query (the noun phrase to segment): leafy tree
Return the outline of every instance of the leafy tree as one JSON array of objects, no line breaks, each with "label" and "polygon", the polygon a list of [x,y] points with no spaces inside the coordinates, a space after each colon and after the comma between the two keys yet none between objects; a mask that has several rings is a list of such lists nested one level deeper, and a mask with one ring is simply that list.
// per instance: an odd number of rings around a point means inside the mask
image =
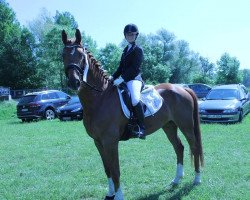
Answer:
[{"label": "leafy tree", "polygon": [[170,62],[171,59],[173,59],[175,52],[176,48],[175,41],[176,38],[174,34],[164,29],[160,29],[157,33],[155,42],[162,46],[163,52],[162,59],[164,63]]},{"label": "leafy tree", "polygon": [[240,82],[239,71],[240,63],[237,59],[236,57],[231,57],[228,53],[224,53],[221,57],[219,61],[217,62],[218,66],[218,70],[216,82],[218,84],[229,84],[238,83]]},{"label": "leafy tree", "polygon": [[64,12],[60,13],[59,11],[56,11],[56,14],[54,18],[55,22],[55,24],[61,25],[62,26],[69,27],[73,29],[76,29],[78,26],[77,22],[75,20],[74,16],[72,15],[68,12]]},{"label": "leafy tree", "polygon": [[250,69],[243,69],[242,72],[243,78],[241,79],[243,79],[242,83],[247,87],[250,87]]},{"label": "leafy tree", "polygon": [[172,75],[170,78],[170,82],[173,83],[182,83],[191,82],[193,77],[193,72],[197,71],[198,65],[198,61],[197,54],[189,50],[189,46],[187,42],[182,40],[178,41],[176,41],[175,46],[174,52],[173,53],[173,57],[170,61],[170,63]]},{"label": "leafy tree", "polygon": [[195,73],[193,81],[195,83],[214,84],[215,78],[215,65],[208,60],[208,59],[201,56],[199,58],[200,63],[199,64],[199,71],[196,75]]},{"label": "leafy tree", "polygon": [[30,22],[29,23],[29,28],[38,43],[43,41],[45,36],[53,27],[54,23],[53,24],[53,19],[50,15],[48,11],[44,8],[43,8],[37,18]]},{"label": "leafy tree", "polygon": [[15,13],[13,11],[5,1],[1,0],[0,3],[0,33],[1,37],[0,50],[0,85],[11,87],[11,89],[32,88],[39,86],[39,82],[37,78],[36,69],[36,63],[33,52],[35,45],[34,39],[33,35],[29,32],[27,28],[21,28],[15,17]]},{"label": "leafy tree", "polygon": [[169,82],[168,81],[168,80],[170,76],[170,70],[169,66],[166,66],[162,64],[158,64],[152,67],[152,72],[151,76],[153,76],[148,80],[154,84],[161,83]]},{"label": "leafy tree", "polygon": [[145,36],[146,35],[141,35],[138,39],[138,43],[143,47],[144,53],[144,61],[142,65],[142,70],[143,74],[142,74],[144,79],[147,83],[151,83],[155,84],[157,83],[168,82],[169,78],[171,75],[169,64],[165,62],[164,55],[164,50],[162,45],[159,41],[159,37],[158,39],[155,35],[151,35]]},{"label": "leafy tree", "polygon": [[85,35],[87,34],[83,31],[81,32],[82,38],[82,42],[85,47],[96,57],[97,57],[98,53],[97,45],[96,41],[93,40],[91,36]]},{"label": "leafy tree", "polygon": [[64,88],[65,86],[65,78],[63,69],[61,51],[62,53],[63,45],[61,39],[61,31],[60,27],[56,26],[54,26],[54,28],[48,32],[45,36],[43,40],[39,45],[39,49],[37,52],[38,62],[39,76],[43,83],[43,87],[53,88],[57,89],[58,88]]},{"label": "leafy tree", "polygon": [[105,70],[106,70],[111,74],[113,74],[119,65],[120,59],[122,52],[121,48],[118,47],[114,44],[108,43],[104,48],[100,49],[97,57],[97,61],[98,59],[102,64]]},{"label": "leafy tree", "polygon": [[[43,83],[43,87],[54,88],[62,88],[62,89],[66,87],[66,78],[64,74],[64,70],[62,60],[62,54],[63,44],[61,40],[61,31],[65,29],[68,34],[69,38],[74,36],[75,32],[75,28],[77,28],[77,23],[74,18],[70,13],[66,12],[61,13],[57,11],[52,24],[50,18],[43,15],[45,19],[41,23],[45,28],[42,29],[42,32],[37,32],[43,37],[40,37],[37,50],[36,55],[38,62],[39,76]],[[94,55],[96,52],[96,42],[89,36],[82,32],[82,39],[83,43]]]}]

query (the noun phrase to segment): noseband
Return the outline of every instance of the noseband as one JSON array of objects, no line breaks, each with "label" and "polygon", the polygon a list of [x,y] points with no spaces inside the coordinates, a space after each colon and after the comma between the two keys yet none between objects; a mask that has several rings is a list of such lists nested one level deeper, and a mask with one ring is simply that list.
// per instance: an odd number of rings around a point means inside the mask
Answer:
[{"label": "noseband", "polygon": [[82,64],[83,59],[85,59],[85,63],[86,63],[85,69],[79,65],[75,63],[70,63],[68,64],[66,69],[66,73],[68,73],[68,70],[73,69],[77,71],[78,71],[78,73],[83,77],[82,81],[80,78],[80,83],[84,83],[92,89],[96,90],[94,91],[102,92],[102,90],[96,89],[95,86],[93,86],[88,83],[87,82],[87,74],[89,69],[89,65],[88,62],[86,49],[80,45],[65,45],[66,48],[73,48],[71,53],[69,54],[73,55],[75,51],[75,48],[79,48],[83,49],[84,54],[80,64]]}]

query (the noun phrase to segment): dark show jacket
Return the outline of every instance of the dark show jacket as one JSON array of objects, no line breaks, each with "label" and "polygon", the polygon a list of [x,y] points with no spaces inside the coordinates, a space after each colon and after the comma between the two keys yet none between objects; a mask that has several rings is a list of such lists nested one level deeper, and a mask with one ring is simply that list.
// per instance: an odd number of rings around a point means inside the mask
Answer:
[{"label": "dark show jacket", "polygon": [[118,78],[120,76],[125,80],[123,81],[127,82],[131,80],[134,80],[136,76],[137,76],[140,74],[141,70],[140,68],[143,60],[143,52],[142,48],[141,48],[135,44],[134,43],[127,53],[128,46],[126,46],[121,57],[120,63],[119,66],[113,76],[114,79]]}]

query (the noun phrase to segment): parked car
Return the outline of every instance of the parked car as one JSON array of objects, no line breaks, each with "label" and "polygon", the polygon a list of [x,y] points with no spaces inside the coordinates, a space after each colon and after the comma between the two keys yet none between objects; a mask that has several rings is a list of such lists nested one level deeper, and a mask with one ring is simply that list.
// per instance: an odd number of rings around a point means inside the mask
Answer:
[{"label": "parked car", "polygon": [[22,97],[17,105],[17,117],[23,121],[30,121],[34,119],[44,118],[47,119],[54,119],[56,116],[56,112],[55,112],[57,108],[67,103],[71,98],[69,95],[63,92],[56,90],[47,90],[45,91],[31,93],[29,93]]},{"label": "parked car", "polygon": [[243,118],[246,114],[250,112],[250,96],[247,90],[244,85],[238,84],[232,84],[228,85],[222,85],[213,87],[204,100],[199,104],[199,108],[200,118],[202,122],[241,122]]},{"label": "parked car", "polygon": [[185,88],[189,88],[193,90],[197,97],[199,99],[203,98],[208,94],[212,87],[208,85],[199,83],[194,83],[192,84],[175,84],[175,85]]},{"label": "parked car", "polygon": [[58,118],[62,121],[70,120],[77,119],[75,120],[79,120],[83,119],[83,109],[79,99],[77,96],[73,96],[70,101],[66,104],[65,105],[60,107],[56,110]]},{"label": "parked car", "polygon": [[208,85],[199,83],[195,83],[193,84],[187,84],[189,88],[190,88],[194,91],[196,95],[199,99],[202,98],[206,97],[206,96],[212,88],[213,87],[211,87]]},{"label": "parked car", "polygon": [[188,84],[183,84],[179,83],[181,84],[178,83],[176,84],[174,84],[174,85],[185,88],[189,88]]}]

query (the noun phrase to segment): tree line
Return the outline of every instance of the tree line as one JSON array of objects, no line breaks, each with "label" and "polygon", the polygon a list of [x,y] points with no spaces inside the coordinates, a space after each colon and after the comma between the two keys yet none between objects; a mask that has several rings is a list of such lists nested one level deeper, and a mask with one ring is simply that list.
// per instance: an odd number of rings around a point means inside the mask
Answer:
[{"label": "tree line", "polygon": [[[64,28],[73,38],[75,30],[78,26],[77,22],[72,14],[68,12],[58,12],[52,17],[44,8],[38,17],[29,23],[28,27],[21,26],[17,19],[13,10],[5,0],[0,0],[0,85],[16,89],[55,88],[66,88],[66,83],[62,60],[62,54],[63,45],[61,41],[61,32]],[[144,50],[144,58],[142,70],[144,80],[149,84],[155,84],[164,82],[177,83],[203,83],[212,85],[217,84],[242,83],[250,87],[250,70],[246,69],[240,71],[240,61],[226,52],[220,57],[216,64],[209,61],[209,59],[202,56],[198,53],[191,50],[187,41],[181,40],[177,40],[175,34],[163,28],[159,30],[154,34],[148,35],[141,33],[137,39],[138,43]],[[82,33],[83,43],[102,65],[111,75],[118,66],[122,50],[126,44],[125,39],[118,45],[111,43],[106,44],[104,48],[97,48],[97,42],[83,31]]]}]

